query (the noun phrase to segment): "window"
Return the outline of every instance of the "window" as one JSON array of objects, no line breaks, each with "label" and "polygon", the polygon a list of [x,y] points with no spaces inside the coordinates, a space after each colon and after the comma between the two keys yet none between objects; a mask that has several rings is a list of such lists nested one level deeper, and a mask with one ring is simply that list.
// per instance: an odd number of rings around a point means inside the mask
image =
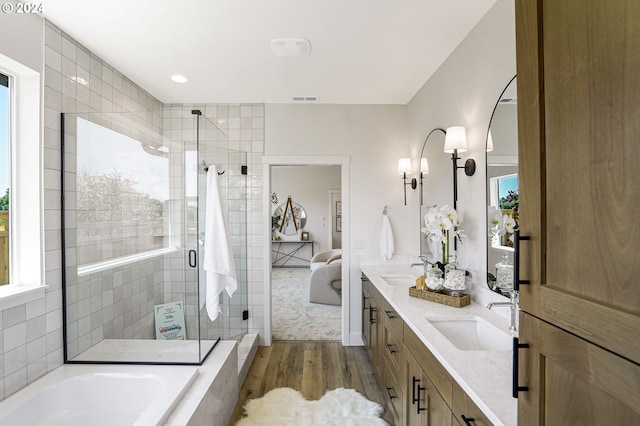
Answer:
[{"label": "window", "polygon": [[[70,186],[75,190],[76,201],[77,253],[78,273],[81,275],[110,267],[143,255],[163,252],[170,248],[169,227],[164,212],[169,199],[169,171],[168,152],[164,147],[155,148],[130,137],[76,116],[76,143],[75,147],[77,174]],[[111,118],[111,114],[91,114],[91,118],[96,120]]]},{"label": "window", "polygon": [[40,73],[0,53],[0,70],[1,78],[0,91],[4,91],[5,96],[0,95],[1,110],[5,110],[4,115],[0,110],[0,134],[4,142],[0,142],[0,186],[0,197],[5,196],[9,187],[9,213],[5,222],[5,229],[8,234],[8,251],[10,255],[7,264],[9,280],[0,287],[0,310],[44,297],[44,262],[42,191],[41,96],[41,78]]},{"label": "window", "polygon": [[10,98],[9,76],[0,73],[0,286],[9,284],[10,246],[9,236],[10,192],[10,160],[11,156],[10,145]]}]

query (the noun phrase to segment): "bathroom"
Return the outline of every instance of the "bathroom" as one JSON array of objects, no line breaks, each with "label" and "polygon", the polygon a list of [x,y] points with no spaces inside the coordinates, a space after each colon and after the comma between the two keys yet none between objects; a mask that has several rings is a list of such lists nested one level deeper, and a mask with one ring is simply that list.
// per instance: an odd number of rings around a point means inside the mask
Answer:
[{"label": "bathroom", "polygon": [[[75,46],[76,41],[54,25],[37,16],[0,15],[0,40],[12,40],[12,44],[0,43],[0,53],[40,72],[44,86],[41,136],[42,170],[35,169],[35,175],[42,175],[43,199],[35,220],[42,220],[43,245],[40,262],[29,252],[31,262],[41,264],[40,278],[48,287],[31,294],[25,302],[7,304],[0,298],[0,399],[6,398],[63,364],[64,350],[62,307],[62,260],[60,186],[60,112],[82,111],[85,106],[105,112],[146,110],[151,112],[150,119],[157,126],[175,110],[186,111],[199,109],[228,135],[228,146],[247,153],[249,222],[247,233],[247,308],[246,333],[259,335],[259,344],[270,344],[266,282],[265,241],[268,202],[266,196],[263,157],[295,156],[304,159],[335,156],[348,156],[349,181],[343,181],[343,196],[350,195],[343,203],[344,215],[351,219],[343,225],[348,279],[346,299],[352,302],[343,308],[342,344],[362,345],[362,319],[360,310],[361,284],[360,259],[377,255],[383,207],[387,205],[395,237],[395,251],[398,262],[420,251],[418,192],[407,186],[407,201],[405,206],[401,179],[397,172],[397,158],[418,158],[426,136],[433,128],[463,125],[467,130],[468,150],[461,158],[474,158],[479,171],[484,170],[486,133],[492,111],[500,93],[516,73],[514,2],[507,0],[485,1],[486,12],[433,73],[418,90],[395,104],[378,104],[366,102],[336,104],[310,103],[241,103],[227,98],[223,104],[214,99],[200,103],[164,104],[135,84],[109,63],[86,49]],[[458,249],[460,266],[471,273],[470,292],[483,303],[502,299],[487,290],[484,278],[486,274],[486,184],[480,171],[468,178],[461,171],[458,182],[458,209],[465,219],[466,239]],[[63,85],[67,66],[77,66],[100,78],[101,88]],[[439,163],[430,160],[431,172],[426,182],[438,182],[438,178],[449,179],[451,162],[443,152]],[[435,185],[434,191],[444,198],[451,189]]]}]

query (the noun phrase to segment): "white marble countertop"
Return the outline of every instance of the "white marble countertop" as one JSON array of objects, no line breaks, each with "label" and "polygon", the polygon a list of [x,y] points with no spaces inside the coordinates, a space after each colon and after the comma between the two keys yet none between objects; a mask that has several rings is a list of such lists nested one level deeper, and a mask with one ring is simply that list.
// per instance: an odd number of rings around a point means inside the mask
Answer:
[{"label": "white marble countertop", "polygon": [[417,277],[421,273],[407,265],[361,265],[362,271],[439,361],[453,378],[490,420],[496,425],[512,426],[517,424],[517,400],[512,397],[512,351],[463,351],[458,349],[435,328],[427,319],[433,317],[455,316],[460,317],[479,317],[494,325],[508,333],[509,324],[507,320],[473,301],[468,307],[455,308],[409,296],[408,285],[389,285],[380,276],[390,274],[405,274]]}]

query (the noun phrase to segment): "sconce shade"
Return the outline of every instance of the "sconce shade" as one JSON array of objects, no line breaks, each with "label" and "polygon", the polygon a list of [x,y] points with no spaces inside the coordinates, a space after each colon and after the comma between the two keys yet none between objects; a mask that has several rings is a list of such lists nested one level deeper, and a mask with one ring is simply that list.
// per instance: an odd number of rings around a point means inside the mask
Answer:
[{"label": "sconce shade", "polygon": [[400,158],[398,162],[398,174],[400,175],[407,174],[411,174],[411,159],[409,158]]},{"label": "sconce shade", "polygon": [[428,174],[429,172],[429,167],[427,158],[422,157],[420,161],[420,173],[423,174]]},{"label": "sconce shade", "polygon": [[491,131],[489,131],[488,134],[487,143],[486,152],[490,152],[494,150],[492,136]]},{"label": "sconce shade", "polygon": [[445,153],[454,153],[454,149],[459,152],[463,152],[467,150],[467,146],[466,131],[463,126],[455,126],[447,128],[446,132],[444,150]]}]

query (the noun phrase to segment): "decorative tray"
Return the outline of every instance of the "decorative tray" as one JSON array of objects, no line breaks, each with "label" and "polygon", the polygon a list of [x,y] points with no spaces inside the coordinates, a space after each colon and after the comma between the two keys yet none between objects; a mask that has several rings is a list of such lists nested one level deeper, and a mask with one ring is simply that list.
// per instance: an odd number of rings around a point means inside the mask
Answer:
[{"label": "decorative tray", "polygon": [[419,290],[414,286],[409,288],[409,292],[410,296],[415,297],[449,306],[459,308],[470,305],[471,299],[469,294],[460,293],[458,296],[451,296],[447,290],[444,290],[438,292],[426,290]]}]

